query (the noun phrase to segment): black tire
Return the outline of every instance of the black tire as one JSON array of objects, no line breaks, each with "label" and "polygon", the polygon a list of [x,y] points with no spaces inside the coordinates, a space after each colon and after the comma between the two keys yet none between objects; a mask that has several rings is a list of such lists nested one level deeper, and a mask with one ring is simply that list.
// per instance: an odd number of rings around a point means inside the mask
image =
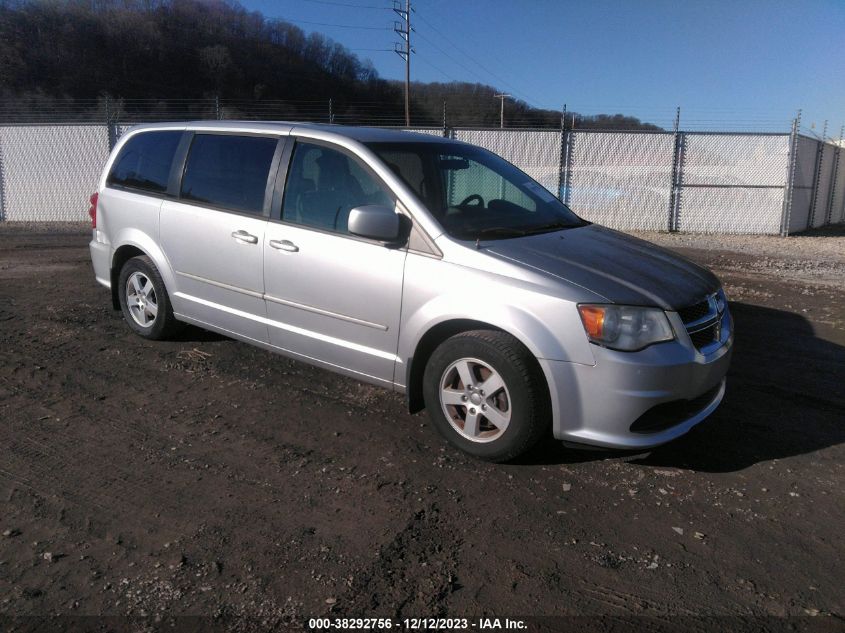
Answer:
[{"label": "black tire", "polygon": [[[429,359],[424,372],[423,393],[430,420],[438,432],[452,445],[473,456],[487,461],[502,462],[511,460],[530,450],[539,440],[548,435],[551,428],[551,411],[547,385],[543,373],[532,353],[514,337],[504,332],[484,330],[477,330],[456,334],[438,346]],[[461,364],[462,359],[477,359],[481,364],[470,363],[471,370],[480,382],[475,388],[483,384],[483,364],[499,374],[506,388],[499,391],[499,398],[505,393],[510,420],[503,432],[496,431],[487,420],[482,420],[475,429],[483,429],[486,424],[491,438],[473,440],[455,426],[461,424],[460,414],[467,415],[470,407],[462,404],[451,408],[441,403],[441,381],[449,382],[449,376],[455,376],[458,369],[451,369],[455,363]],[[459,393],[466,388],[462,380],[457,387],[449,387]],[[452,411],[451,421],[447,409]],[[476,408],[480,416],[484,415]]]},{"label": "black tire", "polygon": [[[150,258],[146,256],[137,256],[128,260],[120,271],[118,283],[118,297],[124,318],[131,329],[138,335],[151,340],[161,340],[169,338],[182,329],[183,324],[176,320],[164,283],[158,270]],[[156,305],[157,311],[153,317],[149,317],[147,312],[142,318],[150,318],[149,324],[144,325],[136,318],[130,310],[128,285],[132,276],[140,273],[141,278],[146,278],[152,285],[148,300]]]}]

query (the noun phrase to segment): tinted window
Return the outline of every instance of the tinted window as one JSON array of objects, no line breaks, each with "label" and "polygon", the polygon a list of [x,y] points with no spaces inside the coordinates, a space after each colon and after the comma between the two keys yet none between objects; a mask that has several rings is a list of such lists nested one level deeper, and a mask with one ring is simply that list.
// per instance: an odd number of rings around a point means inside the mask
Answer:
[{"label": "tinted window", "polygon": [[375,204],[390,206],[394,204],[392,197],[376,178],[359,162],[346,154],[326,147],[302,142],[297,142],[289,171],[283,205],[283,220],[339,232],[346,233],[349,213],[353,207]]},{"label": "tinted window", "polygon": [[107,180],[107,184],[145,190],[153,192],[163,192],[167,190],[170,171],[176,149],[182,136],[182,131],[163,131],[161,132],[148,132],[135,135],[127,141],[114,164]]},{"label": "tinted window", "polygon": [[224,135],[196,134],[189,152],[181,188],[181,198],[217,207],[257,214],[262,214],[265,194],[270,167],[277,143],[276,138]]}]

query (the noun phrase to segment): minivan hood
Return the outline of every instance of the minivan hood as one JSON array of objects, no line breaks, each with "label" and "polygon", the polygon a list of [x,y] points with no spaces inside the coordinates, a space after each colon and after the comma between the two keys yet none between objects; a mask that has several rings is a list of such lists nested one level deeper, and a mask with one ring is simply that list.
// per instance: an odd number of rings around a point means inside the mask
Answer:
[{"label": "minivan hood", "polygon": [[609,302],[632,305],[655,305],[664,309],[674,310],[696,303],[719,288],[720,283],[713,273],[672,252],[640,239],[597,225],[587,226],[531,236],[487,242],[485,252],[527,266],[547,275],[573,283],[604,297]]}]

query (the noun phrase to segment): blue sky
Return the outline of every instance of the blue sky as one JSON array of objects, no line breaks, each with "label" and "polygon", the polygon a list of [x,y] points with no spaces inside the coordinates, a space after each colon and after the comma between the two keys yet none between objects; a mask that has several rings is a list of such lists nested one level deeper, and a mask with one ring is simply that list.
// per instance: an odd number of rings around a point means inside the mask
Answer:
[{"label": "blue sky", "polygon": [[[539,107],[560,108],[565,102],[569,109],[588,114],[601,112],[630,114],[663,125],[671,125],[676,105],[681,107],[682,127],[717,129],[784,129],[799,107],[803,109],[802,129],[820,132],[824,120],[829,119],[828,134],[836,137],[845,121],[845,0],[717,0],[637,1],[583,0],[414,0],[412,79],[424,81],[460,80],[489,83]],[[391,0],[241,0],[246,8],[295,22],[308,32],[317,30],[371,60],[383,78],[404,78],[404,63],[393,51],[364,49],[391,49],[398,38],[392,31],[394,17]]]}]

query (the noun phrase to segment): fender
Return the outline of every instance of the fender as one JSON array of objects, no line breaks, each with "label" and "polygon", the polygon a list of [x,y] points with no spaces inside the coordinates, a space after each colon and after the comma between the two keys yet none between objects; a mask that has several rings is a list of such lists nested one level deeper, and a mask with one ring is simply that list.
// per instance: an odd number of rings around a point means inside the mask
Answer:
[{"label": "fender", "polygon": [[150,257],[164,280],[168,294],[172,297],[178,288],[175,276],[167,258],[154,238],[137,228],[127,227],[119,231],[112,243],[113,247],[112,256],[112,269],[114,265],[114,256],[118,249],[124,246],[134,246]]},{"label": "fender", "polygon": [[[538,359],[549,359],[593,365],[595,360],[583,333],[581,321],[566,323],[574,320],[561,317],[555,322],[555,330],[535,315],[519,306],[487,302],[480,304],[476,301],[470,306],[464,296],[440,295],[427,302],[406,317],[399,343],[399,358],[411,358],[421,339],[433,328],[445,322],[469,320],[484,323],[513,335]],[[566,329],[573,331],[584,340],[582,345],[563,344]],[[567,307],[561,303],[561,313]]]},{"label": "fender", "polygon": [[[398,356],[403,359],[411,358],[424,335],[437,325],[450,320],[468,320],[487,323],[516,337],[537,358],[589,364],[595,363],[591,347],[585,335],[576,304],[580,298],[536,275],[523,279],[504,275],[501,271],[485,270],[426,257],[409,255],[406,261],[402,308],[402,326],[398,343]],[[492,266],[500,265],[493,260]]]}]

